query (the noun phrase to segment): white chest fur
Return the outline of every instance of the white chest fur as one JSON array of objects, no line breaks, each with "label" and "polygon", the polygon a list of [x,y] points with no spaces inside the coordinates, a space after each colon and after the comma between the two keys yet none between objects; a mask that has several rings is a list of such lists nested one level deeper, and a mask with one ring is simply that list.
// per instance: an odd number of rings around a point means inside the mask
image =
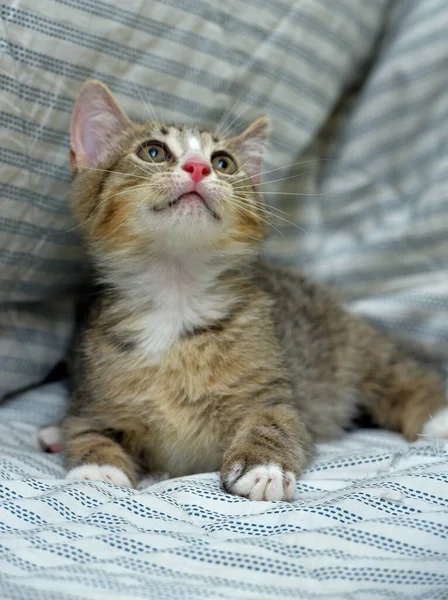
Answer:
[{"label": "white chest fur", "polygon": [[183,263],[175,263],[164,269],[152,269],[150,274],[146,274],[149,303],[145,303],[146,311],[136,311],[140,314],[138,335],[139,346],[145,357],[152,364],[157,364],[172,345],[176,343],[182,335],[224,318],[235,299],[218,286],[218,279],[220,272],[204,266],[187,265]]}]

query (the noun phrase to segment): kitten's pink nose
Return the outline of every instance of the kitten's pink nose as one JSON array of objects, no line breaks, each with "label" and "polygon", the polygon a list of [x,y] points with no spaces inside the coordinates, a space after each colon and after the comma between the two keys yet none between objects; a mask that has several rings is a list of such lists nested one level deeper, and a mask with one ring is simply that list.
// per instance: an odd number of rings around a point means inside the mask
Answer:
[{"label": "kitten's pink nose", "polygon": [[186,162],[182,167],[186,172],[190,173],[191,178],[195,183],[199,183],[203,178],[211,173],[211,169],[208,163],[204,161],[202,161],[195,159],[197,160],[191,160]]}]

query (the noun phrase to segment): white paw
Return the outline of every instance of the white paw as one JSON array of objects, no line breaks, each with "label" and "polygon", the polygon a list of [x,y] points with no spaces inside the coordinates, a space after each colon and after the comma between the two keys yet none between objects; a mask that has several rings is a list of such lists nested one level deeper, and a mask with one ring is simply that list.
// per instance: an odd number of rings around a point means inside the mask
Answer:
[{"label": "white paw", "polygon": [[296,488],[296,479],[294,474],[288,471],[284,472],[277,464],[266,464],[257,466],[249,470],[241,476],[242,468],[240,465],[235,465],[227,477],[226,486],[232,493],[259,501],[264,500],[268,501],[283,500],[289,501],[293,499]]},{"label": "white paw", "polygon": [[447,407],[440,410],[427,421],[422,430],[422,436],[427,437],[431,439],[448,439],[448,407]]},{"label": "white paw", "polygon": [[35,444],[37,449],[44,452],[53,453],[58,453],[62,451],[62,431],[60,426],[52,424],[47,426],[42,427],[37,431],[36,436]]},{"label": "white paw", "polygon": [[126,474],[120,469],[112,465],[85,464],[74,468],[67,472],[66,479],[73,481],[101,481],[127,487],[132,487],[132,484]]}]

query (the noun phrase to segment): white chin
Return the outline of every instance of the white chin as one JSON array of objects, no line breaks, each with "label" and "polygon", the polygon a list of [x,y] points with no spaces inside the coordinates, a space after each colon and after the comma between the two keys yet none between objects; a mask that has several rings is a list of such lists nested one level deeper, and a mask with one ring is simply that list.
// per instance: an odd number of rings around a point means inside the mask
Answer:
[{"label": "white chin", "polygon": [[182,201],[171,209],[172,215],[175,218],[213,218],[212,214],[202,201],[192,202]]},{"label": "white chin", "polygon": [[190,203],[186,202],[158,214],[157,222],[155,224],[155,237],[159,242],[173,250],[177,249],[184,250],[195,248],[203,248],[211,244],[213,245],[222,234],[222,221],[215,218],[211,212],[202,202],[194,202]]},{"label": "white chin", "polygon": [[173,214],[184,217],[197,217],[204,215],[215,218],[217,217],[203,198],[198,194],[194,192],[184,194],[171,205],[170,210]]}]

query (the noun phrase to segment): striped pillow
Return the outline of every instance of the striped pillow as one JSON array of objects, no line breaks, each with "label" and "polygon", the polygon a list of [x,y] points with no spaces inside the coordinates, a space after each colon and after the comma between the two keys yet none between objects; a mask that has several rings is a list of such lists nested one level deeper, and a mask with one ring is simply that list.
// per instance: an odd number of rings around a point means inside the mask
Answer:
[{"label": "striped pillow", "polygon": [[[444,327],[448,332],[447,311],[429,325],[415,322],[414,311],[432,319],[439,303],[446,308],[446,287],[437,261],[446,256],[440,232],[446,185],[443,175],[442,120],[447,94],[442,72],[448,63],[446,46],[439,42],[448,13],[443,0],[398,3],[390,17],[375,68],[370,71],[356,102],[347,93],[364,74],[389,6],[388,0],[330,0],[298,1],[236,0],[221,3],[202,0],[161,0],[118,3],[95,0],[9,0],[1,10],[6,36],[0,76],[4,101],[0,117],[0,141],[2,209],[0,219],[0,396],[40,382],[64,355],[72,332],[75,299],[87,277],[86,263],[67,203],[70,181],[68,166],[68,131],[73,102],[83,81],[91,76],[106,82],[130,115],[142,121],[156,114],[167,120],[211,124],[221,120],[222,129],[235,130],[265,112],[272,117],[275,130],[265,169],[293,165],[267,173],[266,199],[291,215],[307,234],[279,219],[266,250],[273,259],[313,271],[315,276],[339,285],[354,308],[415,334],[435,340]],[[338,156],[338,160],[301,162],[305,156]],[[431,33],[431,39],[421,47],[412,41]],[[297,196],[306,189],[319,193],[316,197]],[[440,148],[431,163],[429,147]],[[426,62],[414,72],[420,53]],[[403,71],[406,76],[406,94],[401,89]],[[424,49],[433,43],[431,56]]]}]

